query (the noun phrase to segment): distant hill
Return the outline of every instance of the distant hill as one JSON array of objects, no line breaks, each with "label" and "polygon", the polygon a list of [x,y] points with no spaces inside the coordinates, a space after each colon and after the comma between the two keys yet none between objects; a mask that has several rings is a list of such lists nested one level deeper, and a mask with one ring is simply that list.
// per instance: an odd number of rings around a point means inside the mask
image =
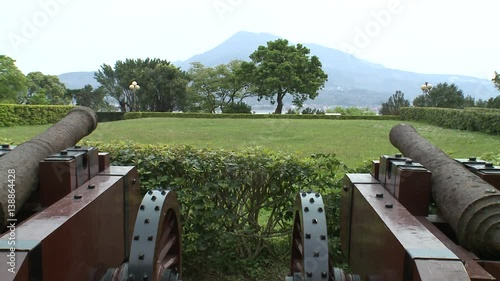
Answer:
[{"label": "distant hill", "polygon": [[[344,106],[378,106],[385,101],[397,90],[403,91],[407,99],[412,100],[421,93],[419,89],[420,85],[427,81],[432,84],[448,82],[456,84],[464,93],[478,99],[487,99],[500,94],[489,80],[466,76],[452,75],[423,74],[386,68],[382,65],[362,60],[344,52],[314,44],[303,43],[310,49],[312,54],[318,56],[329,79],[324,88],[316,99],[307,102],[306,106],[319,107],[343,105]],[[233,59],[249,60],[249,55],[261,45],[280,38],[274,35],[265,33],[238,32],[218,46],[202,54],[196,55],[185,61],[172,62],[182,69],[187,70],[192,62],[200,62],[207,66],[213,66],[228,62]],[[94,72],[74,72],[60,75],[60,79],[69,88],[81,88],[88,83],[95,87],[99,84],[93,78]],[[249,100],[250,104],[257,105],[257,100]]]}]

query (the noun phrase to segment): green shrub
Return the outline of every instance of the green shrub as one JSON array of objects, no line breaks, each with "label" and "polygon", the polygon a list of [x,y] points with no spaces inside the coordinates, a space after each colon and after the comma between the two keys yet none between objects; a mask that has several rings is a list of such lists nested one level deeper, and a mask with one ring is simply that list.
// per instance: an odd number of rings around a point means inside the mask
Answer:
[{"label": "green shrub", "polygon": [[[291,155],[259,149],[250,149],[238,152],[223,150],[199,149],[186,146],[144,145],[129,143],[85,143],[110,152],[113,165],[136,165],[140,173],[143,191],[158,187],[169,187],[177,193],[181,206],[183,225],[183,252],[185,263],[191,274],[195,275],[208,268],[222,272],[230,272],[237,268],[246,275],[256,279],[262,271],[255,269],[262,268],[264,260],[274,257],[277,236],[289,241],[295,196],[301,190],[312,190],[336,197],[340,189],[338,181],[342,174],[342,165],[334,156],[317,154],[309,158],[301,159]],[[334,216],[338,215],[337,206],[330,207]],[[331,221],[337,223],[339,218],[331,217]]]},{"label": "green shrub", "polygon": [[319,114],[319,115],[323,114],[324,116],[325,112],[325,111],[320,109],[316,109],[307,107],[308,108],[306,108],[302,110],[302,114]]},{"label": "green shrub", "polygon": [[243,102],[238,102],[240,103],[233,103],[226,105],[222,111],[224,113],[234,114],[237,113],[243,113],[250,114],[252,109],[251,106]]},{"label": "green shrub", "polygon": [[125,112],[96,112],[97,118],[98,118],[98,122],[107,122],[123,120],[125,119]]},{"label": "green shrub", "polygon": [[434,125],[442,127],[461,130],[478,131],[493,134],[500,134],[500,113],[489,111],[467,110],[442,108],[414,107],[409,108],[401,108],[401,119],[405,120],[422,121]]},{"label": "green shrub", "polygon": [[366,108],[354,107],[342,107],[338,106],[333,109],[328,109],[327,108],[326,113],[340,113],[341,115],[354,116],[375,116],[378,114],[377,113],[369,108],[365,107]]},{"label": "green shrub", "polygon": [[34,125],[39,125],[55,123],[64,117],[74,106],[48,105],[24,105],[4,104],[0,104],[0,126],[11,126]]}]

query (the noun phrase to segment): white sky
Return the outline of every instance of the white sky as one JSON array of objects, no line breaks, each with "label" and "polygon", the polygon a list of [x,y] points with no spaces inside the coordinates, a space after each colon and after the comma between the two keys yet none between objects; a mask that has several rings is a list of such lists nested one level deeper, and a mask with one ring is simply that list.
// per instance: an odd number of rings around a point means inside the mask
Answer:
[{"label": "white sky", "polygon": [[499,19],[500,1],[496,0],[320,0],[299,1],[295,0],[46,0],[23,0],[19,1],[3,0],[0,4],[0,53],[14,58],[22,72],[41,71],[46,74],[58,74],[75,71],[96,71],[103,63],[114,64],[118,59],[156,57],[171,61],[184,60],[215,47],[239,31],[264,32],[274,34],[295,43],[314,43],[352,52],[358,57],[393,68],[424,73],[461,74],[490,79],[494,70],[500,71],[499,59],[500,53]]}]

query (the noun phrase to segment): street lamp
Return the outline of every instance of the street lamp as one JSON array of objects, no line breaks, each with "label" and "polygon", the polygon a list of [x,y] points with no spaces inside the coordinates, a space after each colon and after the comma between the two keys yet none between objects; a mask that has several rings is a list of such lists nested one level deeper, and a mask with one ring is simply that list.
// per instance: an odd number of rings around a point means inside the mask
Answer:
[{"label": "street lamp", "polygon": [[424,83],[426,84],[421,85],[421,89],[424,94],[426,94],[431,90],[433,86],[430,83],[426,82]]},{"label": "street lamp", "polygon": [[132,102],[134,110],[136,110],[136,91],[140,89],[140,87],[137,83],[136,81],[133,81],[129,87],[133,94],[132,98]]}]

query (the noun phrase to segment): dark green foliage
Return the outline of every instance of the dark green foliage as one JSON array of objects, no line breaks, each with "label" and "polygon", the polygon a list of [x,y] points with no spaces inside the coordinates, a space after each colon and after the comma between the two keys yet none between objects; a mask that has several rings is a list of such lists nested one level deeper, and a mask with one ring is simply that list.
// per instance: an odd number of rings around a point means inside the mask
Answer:
[{"label": "dark green foliage", "polygon": [[242,113],[251,113],[251,106],[243,102],[238,102],[240,103],[232,103],[228,104],[223,108],[222,112],[225,113],[231,114]]},{"label": "dark green foliage", "polygon": [[34,125],[40,125],[54,123],[58,122],[61,119],[74,107],[72,106],[42,105],[6,105],[0,104],[0,126]]},{"label": "dark green foliage", "polygon": [[[114,67],[104,64],[100,67],[102,68],[95,73],[95,78],[101,85],[98,90],[107,96],[114,98],[119,105],[122,112],[137,111],[141,110],[162,112],[182,109],[185,106],[187,98],[186,87],[188,83],[187,73],[172,65],[169,61],[148,58],[146,59],[127,59],[124,61],[117,61]],[[140,85],[140,90],[130,90],[129,87],[134,80]]]},{"label": "dark green foliage", "polygon": [[443,109],[445,108],[401,108],[401,119],[406,120],[421,121],[442,127],[462,130],[477,131],[493,134],[500,134],[500,113],[494,112],[488,112],[477,110]]},{"label": "dark green foliage", "polygon": [[27,85],[27,80],[24,74],[19,70],[15,64],[15,60],[9,57],[4,55],[0,55],[0,103],[7,103],[14,104],[18,103],[23,100],[26,95]]},{"label": "dark green foliage", "polygon": [[428,92],[418,96],[414,99],[413,104],[416,107],[430,107],[453,108],[462,108],[466,106],[470,106],[470,101],[471,97],[468,96],[467,105],[463,92],[455,84],[439,83]]},{"label": "dark green foliage", "polygon": [[92,85],[87,85],[83,88],[79,89],[67,89],[67,95],[76,101],[76,105],[88,107],[92,109],[97,112],[102,111],[113,111],[113,107],[107,102],[105,98],[106,94],[103,87],[97,89],[93,89]]},{"label": "dark green foliage", "polygon": [[46,75],[41,72],[31,72],[26,76],[27,80],[28,90],[25,99],[20,102],[24,104],[39,105],[66,105],[70,104],[70,98],[67,94],[65,85],[59,80],[58,76],[52,75]]},{"label": "dark green foliage", "polygon": [[399,120],[399,116],[394,116],[386,115],[388,116],[365,115],[360,116],[350,115],[334,115],[312,114],[298,115],[300,114],[219,114],[197,113],[182,113],[160,112],[132,112],[125,114],[125,119],[150,118],[158,117],[162,118],[166,117],[181,118],[234,118],[263,119],[267,118],[286,119],[322,119],[345,120]]},{"label": "dark green foliage", "polygon": [[306,108],[302,110],[302,114],[315,114],[324,115],[325,113],[325,111],[320,109],[316,109],[307,107],[308,108]]},{"label": "dark green foliage", "polygon": [[96,112],[97,118],[98,118],[98,122],[107,122],[123,120],[125,119],[125,113],[123,112]]},{"label": "dark green foliage", "polygon": [[[183,233],[183,251],[185,268],[189,268],[189,275],[203,274],[207,269],[222,272],[241,271],[247,276],[256,278],[265,262],[276,258],[276,252],[283,248],[274,241],[289,241],[290,237],[295,197],[300,190],[314,190],[336,199],[340,190],[338,181],[342,176],[343,167],[335,156],[318,154],[311,157],[302,159],[283,153],[257,149],[234,152],[223,150],[199,149],[188,147],[141,145],[129,143],[85,143],[97,147],[102,151],[110,152],[113,165],[135,165],[140,172],[142,192],[158,187],[171,188],[177,193],[181,206]],[[336,201],[332,199],[330,207],[332,222],[338,222],[338,207]],[[336,231],[332,237],[339,236]]]},{"label": "dark green foliage", "polygon": [[252,86],[253,90],[260,99],[270,100],[272,104],[276,103],[275,114],[282,114],[283,100],[284,96],[288,94],[293,97],[292,103],[298,107],[302,107],[303,103],[308,99],[313,99],[318,96],[318,91],[322,89],[328,78],[322,69],[322,65],[317,56],[310,56],[310,50],[300,44],[290,46],[288,41],[283,39],[267,42],[267,46],[259,46],[257,50],[250,55],[251,62],[243,62],[241,65],[241,72]]},{"label": "dark green foliage", "polygon": [[389,98],[387,102],[382,103],[382,108],[381,106],[380,114],[385,115],[399,115],[400,113],[400,108],[404,107],[408,107],[410,106],[410,102],[404,98],[404,93],[401,91],[396,91],[396,93]]}]

